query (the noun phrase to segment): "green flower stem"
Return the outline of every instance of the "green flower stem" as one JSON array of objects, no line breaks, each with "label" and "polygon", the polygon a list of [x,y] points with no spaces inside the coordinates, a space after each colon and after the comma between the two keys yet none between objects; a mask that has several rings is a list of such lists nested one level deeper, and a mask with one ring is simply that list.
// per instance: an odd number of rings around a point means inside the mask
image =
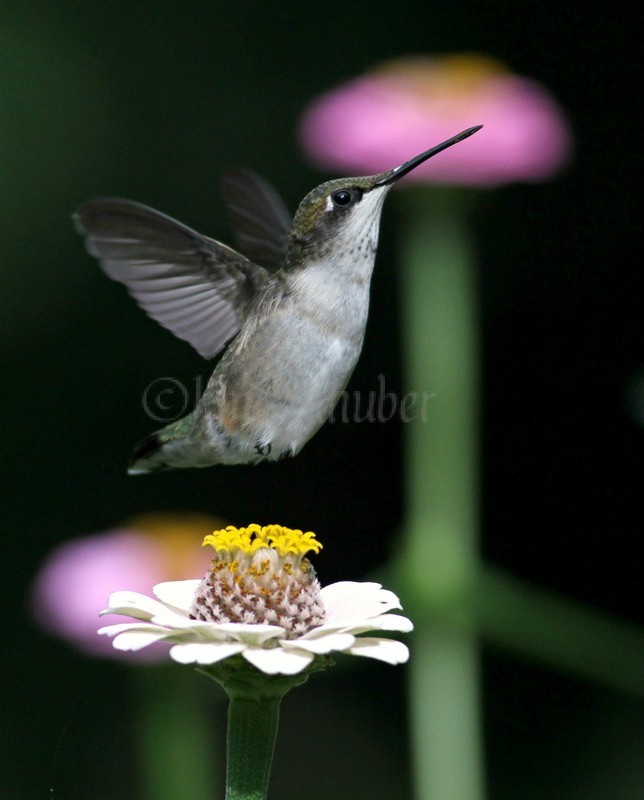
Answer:
[{"label": "green flower stem", "polygon": [[198,670],[214,679],[225,689],[230,701],[228,717],[226,791],[225,800],[266,800],[279,719],[280,704],[283,697],[290,689],[306,682],[311,672],[324,668],[326,661],[322,658],[306,671],[294,676],[278,675],[267,675],[259,671],[239,657],[235,657],[210,667],[203,667]]},{"label": "green flower stem", "polygon": [[137,681],[139,707],[137,725],[137,740],[142,768],[143,796],[148,800],[211,800],[213,786],[218,782],[216,771],[218,747],[211,720],[212,712],[191,672],[170,665],[135,669],[131,671]]},{"label": "green flower stem", "polygon": [[637,696],[644,696],[644,642],[635,626],[516,579],[499,569],[481,565],[478,553],[478,338],[475,263],[465,215],[465,192],[418,187],[402,193],[402,308],[405,331],[407,391],[418,396],[429,393],[426,414],[407,415],[414,418],[406,425],[407,513],[405,547],[396,565],[395,584],[415,622],[410,669],[410,710],[417,799],[422,800],[482,799],[484,794],[479,696],[478,635],[563,670]]},{"label": "green flower stem", "polygon": [[410,705],[416,790],[419,800],[483,799],[484,787],[479,710],[479,659],[476,635],[470,631],[470,600],[478,563],[478,332],[473,251],[466,223],[463,192],[419,187],[406,190],[402,219],[402,304],[407,392],[430,399],[406,426],[406,536],[399,574],[404,602],[424,609],[412,641],[410,669]]},{"label": "green flower stem", "polygon": [[229,704],[227,750],[228,754],[226,800],[262,800],[266,797],[279,719],[281,697],[273,697],[254,700],[232,696]]}]

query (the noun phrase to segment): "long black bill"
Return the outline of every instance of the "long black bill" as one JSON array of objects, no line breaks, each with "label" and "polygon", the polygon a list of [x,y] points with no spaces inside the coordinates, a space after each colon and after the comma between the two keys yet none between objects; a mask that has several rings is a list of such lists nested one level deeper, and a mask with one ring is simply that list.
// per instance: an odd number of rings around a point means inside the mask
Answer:
[{"label": "long black bill", "polygon": [[467,129],[436,146],[424,152],[401,165],[384,174],[382,178],[374,184],[374,187],[380,187],[388,185],[405,175],[430,158],[457,143],[471,136],[483,127],[483,125],[478,125]]}]

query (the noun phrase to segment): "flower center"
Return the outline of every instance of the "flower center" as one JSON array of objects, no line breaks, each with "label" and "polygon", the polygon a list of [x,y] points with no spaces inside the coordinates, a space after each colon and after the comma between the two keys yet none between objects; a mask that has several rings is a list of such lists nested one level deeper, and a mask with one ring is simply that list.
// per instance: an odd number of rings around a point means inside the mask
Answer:
[{"label": "flower center", "polygon": [[270,624],[284,627],[287,638],[296,638],[324,622],[324,608],[319,596],[320,586],[311,563],[305,556],[309,551],[318,552],[322,546],[311,532],[306,533],[276,525],[265,526],[252,525],[240,529],[230,526],[205,537],[204,544],[214,547],[215,556],[208,571],[196,593],[189,615],[196,619],[218,623]]}]

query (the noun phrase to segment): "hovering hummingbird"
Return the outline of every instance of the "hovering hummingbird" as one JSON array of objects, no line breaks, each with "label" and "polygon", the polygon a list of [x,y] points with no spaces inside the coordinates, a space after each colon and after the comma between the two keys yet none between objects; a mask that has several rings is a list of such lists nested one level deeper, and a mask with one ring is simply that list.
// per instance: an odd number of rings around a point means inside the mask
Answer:
[{"label": "hovering hummingbird", "polygon": [[128,473],[137,474],[174,468],[253,463],[296,455],[327,419],[350,378],[361,352],[368,314],[369,294],[383,202],[393,183],[431,157],[480,130],[476,125],[391,170],[374,176],[331,180],[317,187],[302,200],[292,222],[278,193],[255,173],[240,170],[225,177],[221,185],[241,253],[133,200],[110,198],[92,200],[79,207],[73,218],[90,254],[96,257],[107,276],[124,284],[137,302],[152,318],[189,343],[207,360],[224,351],[194,411],[150,435],[135,448]]}]

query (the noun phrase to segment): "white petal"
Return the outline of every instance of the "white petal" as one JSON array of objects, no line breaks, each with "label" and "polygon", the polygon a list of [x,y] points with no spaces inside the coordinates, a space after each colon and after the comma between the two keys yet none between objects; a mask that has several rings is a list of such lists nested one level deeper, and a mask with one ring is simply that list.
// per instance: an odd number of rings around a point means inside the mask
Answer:
[{"label": "white petal", "polygon": [[245,645],[262,646],[267,640],[283,636],[286,632],[282,627],[265,624],[216,623],[193,619],[177,615],[166,609],[165,616],[161,615],[152,618],[154,623],[167,629],[169,634],[183,638],[190,638],[190,633],[194,634],[193,639],[196,643],[203,642],[219,642],[235,640]]},{"label": "white petal", "polygon": [[370,618],[379,616],[392,609],[401,608],[400,603],[396,595],[375,583],[346,582],[333,583],[321,589],[321,598],[324,605],[326,614],[324,627],[339,629],[353,625],[366,623]]},{"label": "white petal", "polygon": [[153,587],[153,591],[156,597],[164,603],[187,613],[191,607],[195,593],[201,582],[200,578],[195,580],[170,581],[157,584]]},{"label": "white petal", "polygon": [[[362,625],[351,626],[350,631],[355,634],[371,631],[386,631],[409,632],[413,630],[413,623],[407,618],[398,614],[388,613],[380,616],[369,619]],[[319,630],[322,630],[324,626],[321,626]]]},{"label": "white petal", "polygon": [[153,617],[152,622],[171,631],[182,631],[180,632],[193,631],[196,639],[212,639],[218,641],[224,639],[224,634],[218,633],[216,624],[204,621],[191,619],[170,611],[166,610],[165,614]]},{"label": "white petal", "polygon": [[381,584],[373,582],[339,581],[322,587],[321,592],[324,597],[326,602],[330,604],[332,603],[343,602],[347,592],[360,591],[367,591],[371,592],[381,590]]},{"label": "white petal", "polygon": [[98,629],[97,633],[100,635],[114,636],[125,631],[131,630],[152,631],[160,633],[166,633],[167,629],[159,627],[159,626],[143,624],[139,622],[129,622],[127,623],[121,623],[105,626]]},{"label": "white petal", "polygon": [[283,636],[286,631],[280,626],[265,624],[235,623],[210,623],[212,628],[247,645],[254,646],[261,646],[267,641],[271,639]]},{"label": "white petal", "polygon": [[170,655],[173,660],[183,664],[196,663],[205,665],[215,663],[243,651],[245,646],[238,643],[195,643],[177,644],[170,649]]},{"label": "white petal", "polygon": [[117,635],[113,641],[113,645],[116,650],[125,651],[137,651],[156,642],[160,641],[166,638],[167,632],[153,631],[147,631],[138,629],[123,632]]},{"label": "white petal", "polygon": [[384,615],[380,618],[369,622],[380,622],[379,630],[405,632],[411,632],[414,628],[413,622],[408,618],[402,615],[390,613]]},{"label": "white petal", "polygon": [[400,602],[397,596],[389,590],[383,589],[381,584],[375,582],[363,581],[342,581],[324,586],[321,591],[325,597],[327,602],[331,604],[343,603],[347,597],[347,593],[354,597],[363,597],[367,596],[378,597],[384,602],[390,603],[398,606]]},{"label": "white petal", "polygon": [[256,648],[247,648],[243,653],[244,658],[264,673],[269,674],[297,674],[307,667],[315,659],[312,654],[301,651],[286,651],[281,648],[266,649]]},{"label": "white petal", "polygon": [[108,608],[100,612],[101,616],[108,614],[117,614],[129,616],[139,620],[148,621],[156,614],[168,613],[168,608],[156,600],[140,593],[131,591],[116,591],[109,596],[108,603]]},{"label": "white petal", "polygon": [[324,654],[334,651],[342,651],[346,650],[352,646],[356,640],[354,636],[348,633],[332,633],[316,638],[309,638],[303,637],[293,640],[287,640],[280,643],[285,650],[299,649],[317,654]]},{"label": "white petal", "polygon": [[406,645],[400,642],[389,639],[367,638],[358,638],[352,647],[345,651],[353,655],[369,657],[392,664],[397,664],[406,662],[409,657],[409,651]]}]

